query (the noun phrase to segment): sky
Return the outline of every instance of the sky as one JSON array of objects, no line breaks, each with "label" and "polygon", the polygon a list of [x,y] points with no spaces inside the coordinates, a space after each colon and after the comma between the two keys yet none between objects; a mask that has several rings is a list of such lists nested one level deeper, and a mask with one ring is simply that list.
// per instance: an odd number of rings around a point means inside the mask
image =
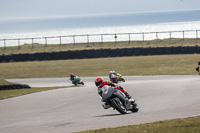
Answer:
[{"label": "sky", "polygon": [[15,19],[20,18],[41,18],[71,16],[94,15],[113,14],[124,13],[128,13],[151,12],[169,11],[186,10],[195,10],[200,9],[200,0],[0,0],[0,20]]}]

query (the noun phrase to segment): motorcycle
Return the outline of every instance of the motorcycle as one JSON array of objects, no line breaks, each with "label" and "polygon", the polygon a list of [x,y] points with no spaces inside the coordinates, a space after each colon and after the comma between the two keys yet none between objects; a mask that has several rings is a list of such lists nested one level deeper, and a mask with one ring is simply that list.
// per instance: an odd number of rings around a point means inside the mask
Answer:
[{"label": "motorcycle", "polygon": [[80,79],[81,78],[77,76],[73,78],[75,79],[73,80],[71,80],[71,78],[68,79],[73,82],[71,83],[74,84],[76,87],[79,83],[80,84],[84,85],[84,82]]},{"label": "motorcycle", "polygon": [[126,98],[125,94],[116,88],[109,86],[104,86],[102,89],[102,101],[107,103],[108,104],[114,109],[116,109],[119,113],[124,114],[128,113],[127,112],[127,111],[138,112],[139,108],[134,99],[130,99]]},{"label": "motorcycle", "polygon": [[118,83],[118,81],[122,81],[125,82],[125,80],[122,76],[121,74],[115,74],[117,75],[113,74],[112,73],[110,80],[111,81],[114,83]]}]

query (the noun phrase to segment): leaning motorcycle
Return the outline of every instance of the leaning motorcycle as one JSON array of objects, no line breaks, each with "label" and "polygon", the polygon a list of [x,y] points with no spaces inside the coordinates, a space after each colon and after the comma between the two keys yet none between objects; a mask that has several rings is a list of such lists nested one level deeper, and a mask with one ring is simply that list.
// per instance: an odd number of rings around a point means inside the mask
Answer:
[{"label": "leaning motorcycle", "polygon": [[114,109],[115,109],[122,114],[126,114],[128,112],[126,111],[138,112],[139,108],[134,99],[130,99],[126,98],[125,94],[121,91],[116,88],[109,86],[104,86],[102,89],[102,102],[106,102],[108,104]]},{"label": "leaning motorcycle", "polygon": [[122,76],[121,74],[115,74],[117,75],[113,74],[112,73],[110,80],[110,81],[114,83],[118,83],[118,81],[122,81],[125,82],[125,80]]},{"label": "leaning motorcycle", "polygon": [[76,86],[79,84],[85,85],[84,84],[84,82],[80,79],[81,78],[77,76],[73,78],[75,79],[73,80],[72,81],[70,77],[69,79],[72,83],[73,84]]},{"label": "leaning motorcycle", "polygon": [[125,82],[125,80],[122,76],[121,74],[118,74],[116,75],[117,81],[121,81]]}]

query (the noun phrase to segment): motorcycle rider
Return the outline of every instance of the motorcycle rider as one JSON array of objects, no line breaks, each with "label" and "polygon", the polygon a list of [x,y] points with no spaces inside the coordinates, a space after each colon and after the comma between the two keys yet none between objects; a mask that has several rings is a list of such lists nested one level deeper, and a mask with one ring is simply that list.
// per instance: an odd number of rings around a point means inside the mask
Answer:
[{"label": "motorcycle rider", "polygon": [[199,73],[200,62],[199,60],[198,65],[196,68],[196,72],[197,70]]},{"label": "motorcycle rider", "polygon": [[117,83],[117,78],[116,80],[117,73],[114,72],[116,71],[110,71],[109,76],[110,81],[115,82],[113,83]]},{"label": "motorcycle rider", "polygon": [[70,78],[73,84],[75,82],[74,79],[76,76],[76,74],[75,76],[72,72],[70,75]]},{"label": "motorcycle rider", "polygon": [[[97,90],[99,95],[102,96],[102,87],[105,85],[111,86],[116,88],[124,93],[128,99],[131,99],[131,95],[129,95],[129,93],[124,90],[121,86],[117,86],[117,84],[113,83],[110,81],[104,81],[103,77],[97,77],[95,80],[95,85],[99,88]],[[102,104],[102,105],[104,109],[107,109],[111,106],[109,105],[105,102],[105,103]]]}]

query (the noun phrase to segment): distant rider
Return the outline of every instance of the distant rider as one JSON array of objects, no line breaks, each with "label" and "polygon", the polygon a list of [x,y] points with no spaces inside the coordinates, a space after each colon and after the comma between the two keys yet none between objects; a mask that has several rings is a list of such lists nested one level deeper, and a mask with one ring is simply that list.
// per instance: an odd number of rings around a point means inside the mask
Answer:
[{"label": "distant rider", "polygon": [[70,75],[70,78],[73,84],[75,82],[74,79],[76,76],[76,74],[75,76],[72,72]]},{"label": "distant rider", "polygon": [[[99,95],[102,97],[102,88],[104,85],[113,86],[111,87],[116,87],[116,88],[124,93],[128,99],[131,99],[131,95],[127,94],[129,93],[125,91],[121,86],[117,86],[117,84],[113,83],[110,81],[104,81],[103,77],[97,77],[95,80],[95,85],[99,88],[97,90]],[[102,105],[104,109],[108,109],[110,107],[107,103],[103,103]]]},{"label": "distant rider", "polygon": [[113,83],[117,83],[117,78],[116,80],[117,73],[116,75],[115,71],[110,71],[109,76],[110,81],[115,82]]},{"label": "distant rider", "polygon": [[198,65],[196,69],[196,71],[198,71],[199,73],[200,62],[199,60]]}]

